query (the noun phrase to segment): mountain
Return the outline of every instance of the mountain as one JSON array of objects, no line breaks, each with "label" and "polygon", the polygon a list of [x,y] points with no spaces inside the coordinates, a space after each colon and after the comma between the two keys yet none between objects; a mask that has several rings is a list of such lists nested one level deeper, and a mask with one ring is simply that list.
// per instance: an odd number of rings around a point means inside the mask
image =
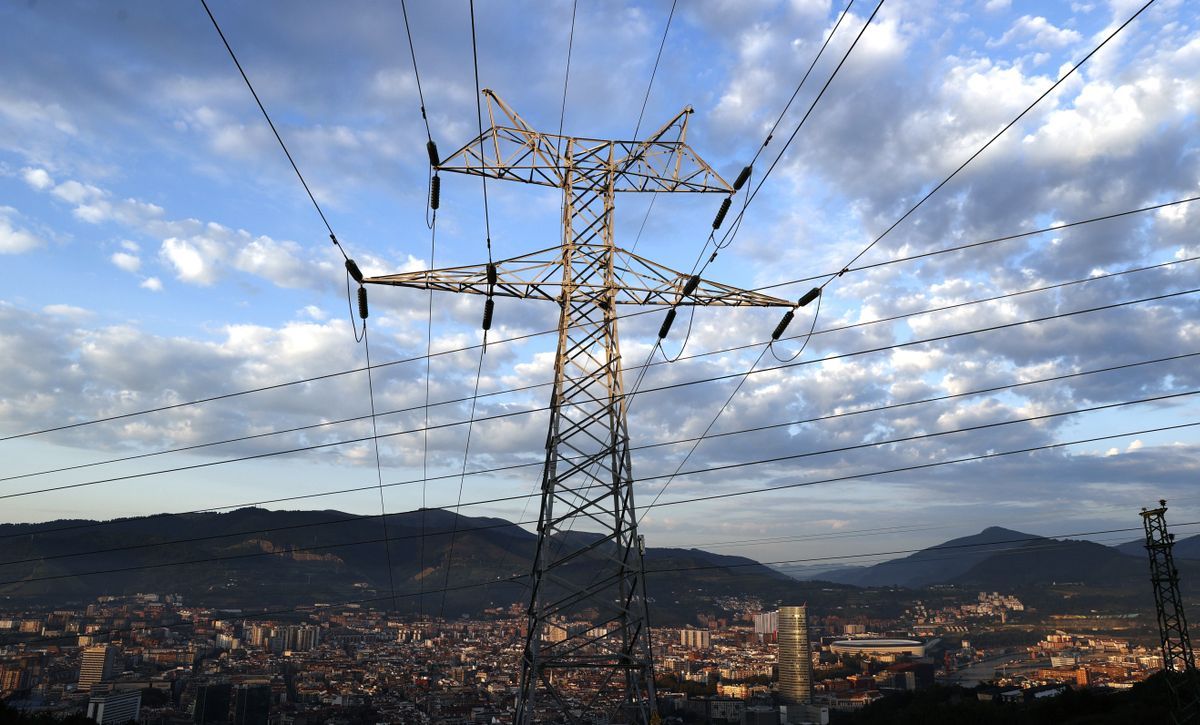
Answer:
[{"label": "mountain", "polygon": [[857,586],[896,586],[916,588],[938,583],[946,583],[965,573],[994,554],[1034,541],[1048,541],[1043,538],[1000,527],[989,527],[977,534],[947,541],[902,558],[886,561],[872,566],[847,568],[821,573],[820,579]]},{"label": "mountain", "polygon": [[[462,516],[438,509],[386,516],[360,516],[337,511],[278,511],[245,507],[231,512],[148,516],[105,522],[66,519],[41,524],[0,524],[0,602],[69,604],[86,602],[100,595],[144,592],[181,593],[187,602],[215,607],[268,610],[318,602],[334,603],[360,600],[382,606],[396,593],[395,608],[412,612],[444,612],[448,617],[528,600],[526,582],[498,581],[528,573],[537,536],[503,519]],[[715,611],[710,602],[719,597],[752,594],[770,601],[801,601],[835,597],[838,588],[803,584],[747,558],[716,554],[698,549],[649,549],[645,555],[649,600],[666,605],[653,615],[658,623],[693,621],[696,611]],[[574,531],[557,541],[567,551],[584,550],[562,574],[576,583],[592,579],[599,559],[607,555],[606,546],[594,546],[597,535]],[[453,535],[452,568],[446,573]]]},{"label": "mountain", "polygon": [[[1177,539],[1173,548],[1173,555],[1175,559],[1190,560],[1200,560],[1200,534],[1186,538]],[[1125,554],[1132,556],[1146,558],[1145,539],[1137,539],[1115,547]]]}]

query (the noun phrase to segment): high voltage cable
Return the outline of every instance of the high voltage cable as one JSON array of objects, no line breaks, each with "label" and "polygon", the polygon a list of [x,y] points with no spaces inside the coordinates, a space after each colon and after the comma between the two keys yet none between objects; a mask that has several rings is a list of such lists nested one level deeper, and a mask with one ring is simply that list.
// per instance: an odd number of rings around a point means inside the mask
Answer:
[{"label": "high voltage cable", "polygon": [[[635,129],[631,137],[636,143],[643,119],[665,45],[678,0],[672,0],[670,11],[665,25],[660,44],[645,92]],[[657,191],[653,192],[642,222],[630,249],[631,253],[636,250],[645,227],[658,195]]]},{"label": "high voltage cable", "polygon": [[427,134],[427,139],[432,142],[432,137],[427,115],[423,93],[411,30],[406,7],[406,0],[401,0],[402,15],[412,62],[414,75],[419,99],[421,116],[424,123]]},{"label": "high voltage cable", "polygon": [[[1200,351],[1182,355],[1054,376],[1004,385],[990,387],[930,398],[908,401],[761,426],[712,434],[707,438],[717,438],[782,427],[788,427],[844,417],[878,412],[951,399],[984,394],[1050,382],[1199,356]],[[250,530],[176,540],[44,557],[50,559],[143,548],[151,548],[255,533],[332,525],[362,519],[359,515],[347,519],[266,528],[260,527]],[[18,533],[0,535],[0,539],[34,536],[65,531],[120,525],[129,521],[121,519],[109,521],[50,528],[40,528]],[[222,509],[232,509],[277,502],[275,499],[181,512],[150,515],[146,518],[195,515]],[[700,440],[694,437],[633,446],[630,450],[643,450]],[[348,489],[316,494],[311,496],[333,495],[359,491],[364,489]],[[22,563],[29,560],[0,562],[0,565]],[[532,463],[521,465],[526,467],[540,464]],[[394,483],[387,486],[404,485]],[[394,512],[394,516],[405,512]],[[521,521],[517,523],[537,523]]]},{"label": "high voltage cable", "polygon": [[[891,316],[815,330],[800,335],[784,337],[780,340],[809,339],[813,336],[831,333],[974,305],[1145,271],[1153,270],[1200,260],[1200,256],[1181,259],[1038,287],[1025,289],[984,298],[903,313]],[[0,477],[1,482],[106,465],[251,440],[366,420],[370,416],[356,416],[346,418],[203,443],[165,449],[104,460]],[[527,386],[497,390],[479,394],[477,388],[474,395],[440,401],[432,405],[439,406],[474,401],[476,397],[490,397],[544,387],[551,383],[540,383]],[[689,360],[752,348],[769,341],[756,341],[745,345],[717,349],[680,357],[675,360]],[[379,416],[388,416],[422,409],[422,405],[380,412]],[[640,370],[666,363],[648,361]],[[548,407],[540,407],[525,411],[531,413],[545,411]],[[630,397],[637,394],[641,383],[635,385]],[[410,429],[410,433],[423,429]],[[655,392],[656,387],[645,392]],[[639,381],[643,378],[639,372]]]},{"label": "high voltage cable", "polygon": [[[1167,293],[1139,299],[1120,302],[1020,321],[1007,323],[899,343],[846,353],[835,354],[818,359],[800,361],[754,370],[749,373],[734,373],[660,386],[652,390],[665,390],[738,377],[743,375],[765,373],[852,357],[936,342],[1042,322],[1112,309],[1200,292],[1200,287],[1188,290]],[[248,455],[234,458],[186,465],[156,471],[131,474],[86,482],[0,495],[0,499],[4,499],[145,477],[153,475],[199,469],[229,463],[260,459],[293,453],[303,452],[368,441],[371,437],[365,437]],[[411,431],[381,434],[380,438],[394,437]],[[508,413],[499,417],[508,417],[519,413]],[[425,476],[422,481],[435,480]]]},{"label": "high voltage cable", "polygon": [[249,90],[303,187],[326,228],[333,243],[345,258],[346,255],[331,226],[281,136],[236,55],[205,0],[200,0],[205,11]]},{"label": "high voltage cable", "polygon": [[1185,429],[1200,426],[1200,421],[1157,427],[1055,443],[1008,451],[988,453],[922,464],[913,465],[843,476],[785,484],[761,488],[666,501],[655,504],[657,508],[731,498],[761,493],[767,493],[798,488],[913,471],[1016,455],[1139,435]]},{"label": "high voltage cable", "polygon": [[[727,464],[688,471],[684,475],[709,472],[815,456],[914,441],[1014,424],[1026,423],[1060,417],[1182,397],[1196,394],[1200,391],[1187,392],[1109,404],[985,424],[946,431],[942,431],[829,449],[732,464]],[[760,493],[830,482],[848,480],[903,471],[913,470],[1053,448],[1154,432],[1179,429],[1200,425],[1200,422],[1190,423],[1108,435],[1081,440],[1055,443],[1013,451],[987,454],[869,473],[863,473],[823,480],[752,489],[687,499],[681,499],[652,504],[649,509],[728,497]],[[525,494],[461,503],[457,506],[475,506],[530,498],[539,494]],[[176,545],[190,541],[226,537],[234,534],[216,535],[166,542],[161,545]],[[27,536],[48,533],[55,530],[45,531],[29,531],[4,537]],[[665,478],[675,474],[662,474],[654,476],[640,477],[639,482]],[[422,513],[428,509],[422,508],[417,510],[395,512],[391,515]],[[448,511],[450,506],[436,506],[429,508]],[[404,538],[424,538],[428,534],[422,533]],[[581,490],[569,489],[564,492],[578,494]],[[76,555],[82,556],[100,552],[84,552]],[[381,540],[372,540],[364,543],[377,543]],[[150,548],[141,545],[130,548]],[[346,522],[341,520],[329,524]],[[295,551],[306,550],[297,547]],[[258,552],[265,555],[271,552]]]},{"label": "high voltage cable", "polygon": [[[853,40],[795,128],[766,171],[758,181],[755,187],[747,196],[742,207],[722,237],[721,241],[714,244],[714,252],[701,268],[701,272],[714,261],[717,253],[731,244],[740,228],[748,207],[777,165],[836,77],[866,31],[871,24],[886,0],[880,0]],[[832,36],[832,32],[825,42],[827,45]],[[825,45],[820,49],[823,54]],[[813,60],[814,67],[817,59]]]},{"label": "high voltage cable", "polygon": [[765,139],[756,151],[754,156],[748,166],[752,166],[773,139],[775,132],[802,89],[815,66],[823,54],[826,48],[854,4],[854,0],[849,0],[845,7],[827,36],[787,102],[769,131]]},{"label": "high voltage cable", "polygon": [[[1155,0],[1149,0],[1074,65],[1014,118],[1009,122],[951,173],[928,192],[924,196],[889,227],[853,257],[842,269],[847,269],[856,262],[949,182],[996,141],[1039,103],[1060,85],[1151,5]],[[838,276],[834,274],[819,285],[822,290]]]},{"label": "high voltage cable", "polygon": [[[65,430],[155,413],[318,381],[362,372],[364,368],[355,368],[274,384],[245,389],[163,406],[155,407],[14,434],[0,436],[0,442]],[[932,251],[852,268],[846,271],[854,272],[1021,238],[1194,202],[1200,201],[1200,195],[1173,201],[1042,228],[1030,231]],[[780,282],[756,288],[750,291],[761,291],[825,278],[838,272],[828,272],[822,274]],[[557,328],[492,341],[490,345],[520,341],[557,333]],[[424,360],[424,354],[376,364],[380,368]],[[481,348],[480,343],[431,353],[435,357]],[[656,306],[618,316],[619,320],[657,313]]]},{"label": "high voltage cable", "polygon": [[374,397],[374,388],[370,362],[369,341],[366,326],[366,321],[364,317],[362,340],[366,358],[372,435],[371,436],[376,469],[380,510],[380,521],[383,535],[389,586],[393,600],[393,608],[395,608],[395,586],[386,514],[386,505],[382,472],[381,457]]}]

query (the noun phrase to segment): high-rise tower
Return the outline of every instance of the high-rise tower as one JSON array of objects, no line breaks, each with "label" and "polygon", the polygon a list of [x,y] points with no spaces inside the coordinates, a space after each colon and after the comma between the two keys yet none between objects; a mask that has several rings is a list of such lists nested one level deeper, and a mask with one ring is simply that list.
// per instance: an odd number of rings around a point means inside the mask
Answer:
[{"label": "high-rise tower", "polygon": [[79,691],[85,692],[90,690],[92,686],[110,679],[118,673],[120,655],[120,651],[117,647],[110,645],[100,645],[87,648],[83,653],[78,684]]},{"label": "high-rise tower", "polygon": [[810,704],[812,700],[812,661],[808,633],[807,610],[806,605],[780,607],[778,614],[778,651],[779,673],[779,693],[784,703],[789,705]]}]

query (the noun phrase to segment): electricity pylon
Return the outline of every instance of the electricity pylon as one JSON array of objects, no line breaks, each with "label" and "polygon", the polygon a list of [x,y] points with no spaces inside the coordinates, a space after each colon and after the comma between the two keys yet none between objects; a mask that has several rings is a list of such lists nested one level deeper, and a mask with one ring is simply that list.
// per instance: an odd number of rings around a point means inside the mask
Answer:
[{"label": "electricity pylon", "polygon": [[[637,533],[627,419],[627,404],[617,326],[617,304],[790,307],[792,302],[703,280],[676,271],[615,246],[612,232],[615,192],[667,192],[730,193],[733,189],[685,143],[689,106],[644,141],[612,141],[542,133],[533,129],[494,93],[485,89],[490,128],[435,166],[439,170],[554,187],[563,191],[561,245],[489,264],[370,277],[363,282],[488,296],[485,320],[489,320],[492,296],[557,301],[560,313],[540,507],[516,720],[520,724],[547,721],[649,723],[655,716],[654,681],[642,560],[643,544]],[[570,531],[576,520],[592,531]]]},{"label": "electricity pylon", "polygon": [[1141,511],[1145,532],[1145,544],[1150,562],[1165,679],[1175,699],[1173,717],[1176,723],[1187,723],[1200,721],[1200,686],[1180,590],[1178,573],[1173,560],[1174,535],[1168,532],[1165,520],[1166,500],[1159,500],[1159,508]]}]

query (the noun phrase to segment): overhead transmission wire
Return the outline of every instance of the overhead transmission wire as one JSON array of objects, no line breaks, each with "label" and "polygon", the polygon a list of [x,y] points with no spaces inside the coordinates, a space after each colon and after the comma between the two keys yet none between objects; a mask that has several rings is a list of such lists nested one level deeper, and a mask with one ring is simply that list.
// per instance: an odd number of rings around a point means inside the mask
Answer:
[{"label": "overhead transmission wire", "polygon": [[[657,340],[651,348],[646,361],[641,367],[641,371],[633,388],[625,397],[627,414],[640,390],[640,387],[645,376],[645,372],[651,363],[656,352],[661,350],[663,353],[664,361],[670,363],[678,361],[683,355],[685,351],[692,332],[695,315],[695,305],[690,306],[688,327],[679,353],[673,358],[666,354],[663,343],[669,332],[677,313],[677,308],[684,298],[700,284],[700,277],[707,265],[700,266],[700,262],[703,258],[709,244],[712,240],[726,213],[731,202],[732,194],[723,203],[713,223],[713,229],[705,243],[696,261],[692,267],[690,277],[686,285],[681,291],[674,304],[672,304],[663,323],[659,331]],[[831,32],[816,55],[793,95],[793,99],[803,85],[812,69],[816,64],[823,53],[829,41],[833,37],[833,32]],[[747,166],[734,185],[734,194],[738,190],[745,181],[749,178],[750,166]],[[655,191],[651,204],[647,209],[646,215],[641,225],[643,229],[653,207],[653,201],[657,194]],[[766,351],[770,346],[769,344],[763,351],[750,369],[753,370],[761,360]],[[848,5],[835,25],[834,32],[849,9],[850,5]],[[743,377],[734,390],[734,396],[742,386],[747,378]],[[857,37],[846,53],[847,57],[852,50],[857,42]],[[836,69],[826,84],[826,88],[838,71]],[[658,60],[656,59],[655,67],[651,79],[651,85],[653,82],[653,75],[657,70]],[[869,25],[874,16],[874,13],[864,26],[863,31]],[[639,234],[634,244],[634,249],[636,249],[636,244],[640,240],[641,230],[639,230]],[[733,396],[732,394],[721,410],[723,411]],[[743,206],[742,212],[744,213],[745,207],[749,200],[748,196]],[[716,417],[709,425],[709,429],[716,423]],[[780,114],[779,120],[781,120],[787,109],[785,106],[784,112]],[[713,255],[709,260],[710,263],[716,256],[715,251]],[[639,115],[638,128],[640,128],[641,120],[641,115]],[[663,44],[665,44],[666,32],[664,30]],[[673,3],[671,12],[673,18],[674,7]],[[590,477],[594,478],[595,467]],[[670,17],[668,20],[667,29],[669,29],[670,21]],[[816,323],[816,317],[815,316],[813,322],[814,328]],[[763,147],[771,139],[768,137],[767,142],[764,142]],[[649,85],[647,91],[647,99],[649,94]],[[573,527],[574,519],[569,526]],[[662,48],[660,44],[660,59]],[[637,131],[634,132],[635,139],[637,135]],[[882,6],[883,0],[881,0],[879,5]],[[820,100],[820,93],[816,99]],[[814,108],[817,101],[813,101]],[[643,114],[645,105],[643,103]],[[859,36],[863,33],[860,31]],[[591,486],[588,487],[590,492]],[[838,67],[840,70],[840,63]],[[779,121],[775,123],[778,125]]]},{"label": "overhead transmission wire", "polygon": [[[635,143],[637,140],[644,117],[650,95],[661,59],[678,0],[672,0],[670,11],[664,29],[657,54],[654,62],[632,138]],[[651,198],[644,216],[632,245],[630,251],[635,252],[654,206],[659,193],[656,191],[651,194]]]},{"label": "overhead transmission wire", "polygon": [[[347,301],[350,305],[351,327],[355,334],[356,343],[361,341],[364,346],[370,403],[372,434],[381,511],[380,520],[385,541],[385,548],[391,594],[395,599],[395,586],[392,569],[390,549],[386,543],[388,535],[380,453],[379,448],[377,422],[375,414],[374,393],[367,330],[367,297],[361,283],[361,276],[356,265],[343,248],[289,150],[219,24],[205,0],[199,0],[269,126],[326,228],[331,241],[341,254],[346,267]],[[362,323],[361,336],[353,319],[353,307],[350,303],[349,279],[353,275],[359,283],[358,301]],[[424,116],[424,105],[422,100],[422,116]],[[416,66],[414,53],[414,71]]]},{"label": "overhead transmission wire", "polygon": [[[1,436],[0,442],[35,436],[167,411],[310,383],[363,372],[366,368],[354,368],[289,381],[239,390],[167,405],[160,406]],[[997,243],[1005,242],[1074,227],[1148,212],[1199,201],[1200,195],[1066,223],[1057,224],[1025,232],[968,243],[873,263],[851,268],[847,272],[856,272]],[[837,272],[831,272],[769,284],[749,290],[757,292],[822,279]],[[526,340],[559,332],[556,328],[490,341],[492,345]],[[425,360],[424,354],[374,364],[375,369]],[[656,313],[658,308],[651,307],[619,316],[619,321]],[[433,356],[442,356],[475,349],[481,346],[477,344],[437,351]]]},{"label": "overhead transmission wire", "polygon": [[[1149,0],[1146,4],[1114,31],[1030,104],[944,179],[929,191],[914,205],[846,264],[839,274],[829,276],[820,285],[804,295],[785,316],[776,329],[776,336],[789,323],[795,310],[820,297],[825,288],[919,208],[1006,132],[1115,36],[1155,0]],[[717,243],[713,252],[705,266],[714,261],[723,244],[728,245],[740,228],[740,223],[749,205],[772,172],[830,84],[854,48],[852,43],[785,144],[744,202],[742,209],[721,242]],[[880,0],[872,14],[864,24],[854,42],[856,44],[886,0]],[[724,405],[718,412],[713,422],[725,411]],[[670,485],[669,479],[659,495]]]},{"label": "overhead transmission wire", "polygon": [[[498,277],[492,254],[492,242],[490,228],[490,212],[488,198],[486,174],[481,174],[482,193],[486,238],[488,289],[482,324],[483,338],[479,353],[473,391],[471,398],[458,489],[458,500],[461,504],[476,412],[484,357],[487,349],[487,339],[492,320],[494,307],[493,295]],[[482,155],[483,135],[481,94],[483,90],[480,81],[474,0],[470,0],[469,6],[477,120],[477,125]],[[444,583],[438,618],[443,616],[446,603],[446,586],[449,582],[455,548],[458,519],[458,506],[453,520],[454,530],[451,534],[447,552]],[[565,116],[566,83],[564,78],[563,113]],[[571,36],[573,40],[575,14],[573,9],[572,15]],[[568,50],[567,71],[569,76],[570,54]],[[422,499],[424,504],[424,483]],[[432,300],[433,289],[429,293]],[[560,117],[560,135],[562,122]]]},{"label": "overhead transmission wire", "polygon": [[[1119,308],[1158,300],[1175,298],[1200,292],[1200,287],[1118,302],[978,328],[832,355],[819,359],[797,361],[754,370],[749,374],[760,374],[820,363],[959,338],[987,332],[991,332]],[[288,454],[323,449],[371,440],[367,437],[303,446],[285,450],[264,452],[227,459],[191,464],[155,471],[130,474],[95,480],[0,495],[0,499],[4,499],[158,475],[205,468],[229,463],[262,459]],[[739,377],[747,373],[730,373],[660,386],[654,390],[666,390]],[[379,438],[395,437],[411,431],[379,434]],[[501,414],[507,417],[518,413]],[[426,476],[422,480],[433,480]]]},{"label": "overhead transmission wire", "polygon": [[[1150,403],[1160,403],[1200,394],[1198,389],[1141,398],[997,421],[941,431],[936,431],[862,443],[705,467],[686,471],[683,475],[717,472],[845,452],[919,441],[1019,424],[1036,422],[1100,411]],[[1112,434],[1073,441],[1064,441],[1013,451],[1002,452],[868,473],[859,473],[836,478],[765,487],[651,504],[650,509],[721,498],[766,492],[912,470],[1055,448],[1117,438],[1194,427],[1200,421]],[[538,494],[498,497],[462,503],[461,506],[476,506],[518,500]],[[57,531],[37,529],[11,534],[3,538],[32,536]],[[675,473],[669,474],[664,473],[643,477],[643,481],[674,477]],[[186,539],[160,543],[160,545],[176,545],[190,541]],[[210,536],[200,537],[193,540],[204,540],[232,535],[224,534],[216,537]],[[100,552],[89,551],[71,555],[85,556]],[[569,489],[563,492],[580,493],[583,489]],[[345,523],[341,519],[328,524]],[[419,509],[402,513],[418,513]],[[95,528],[89,526],[67,528]],[[138,546],[125,548],[150,548]],[[313,523],[312,527],[325,524]],[[445,510],[448,506],[436,507]],[[497,526],[515,525],[506,523]]]},{"label": "overhead transmission wire", "polygon": [[1076,71],[1146,10],[1156,0],[1149,0],[1061,76],[1031,103],[940,182],[924,195],[892,224],[849,260],[838,274],[831,276],[819,285],[819,289],[823,289],[855,263],[948,183],[995,142]]},{"label": "overhead transmission wire", "polygon": [[[1200,355],[1199,351],[1190,353],[1069,373],[958,392],[930,398],[917,399],[793,420],[713,434],[709,438],[725,437],[881,412],[1010,390],[1042,384],[1193,358]],[[331,525],[361,519],[356,516],[350,518],[296,525],[264,528],[260,527],[250,530],[109,549],[101,549],[60,555],[66,557],[133,549],[152,548],[253,533]],[[239,503],[180,512],[154,514],[137,520],[195,515],[228,509],[237,509],[253,506],[356,492],[373,488],[369,487],[335,490],[284,498]],[[131,519],[116,519],[108,521],[52,527],[38,527],[0,535],[0,540],[122,525]],[[632,450],[643,450],[692,442],[696,438],[685,438],[639,445]],[[509,470],[538,464],[523,464],[502,469]],[[524,516],[524,510],[518,520],[522,524]],[[8,561],[0,564],[23,563]],[[387,484],[394,487],[403,483]],[[60,558],[58,555],[44,558]]]},{"label": "overhead transmission wire", "polygon": [[[732,195],[724,200],[712,225],[712,230],[693,266],[693,274],[689,286],[695,286],[706,269],[717,257],[720,251],[731,244],[751,201],[810,116],[884,3],[880,0],[875,9],[863,24],[792,133],[752,193],[746,195],[738,215],[720,242],[715,239],[716,232],[730,206]],[[803,300],[787,312],[758,356],[708,423],[702,435],[685,455],[675,473],[683,467],[726,410],[769,350],[779,363],[785,361],[773,352],[774,345],[794,317],[795,310],[808,303]],[[740,174],[733,187],[735,193],[751,176],[754,163],[772,139],[774,133],[807,80],[854,3],[850,0],[843,10],[833,28],[825,39],[790,98],[753,158]],[[798,352],[786,362],[794,361],[806,348],[819,319],[820,301],[818,297],[818,305],[814,312],[809,332]],[[673,306],[659,335],[659,346],[675,313]],[[673,480],[673,475],[664,485],[654,499],[656,503]],[[710,243],[714,243],[714,249],[708,260],[702,261]],[[683,355],[687,339],[675,360]],[[645,518],[647,509],[643,509],[639,522]],[[692,326],[689,321],[688,337]]]}]

